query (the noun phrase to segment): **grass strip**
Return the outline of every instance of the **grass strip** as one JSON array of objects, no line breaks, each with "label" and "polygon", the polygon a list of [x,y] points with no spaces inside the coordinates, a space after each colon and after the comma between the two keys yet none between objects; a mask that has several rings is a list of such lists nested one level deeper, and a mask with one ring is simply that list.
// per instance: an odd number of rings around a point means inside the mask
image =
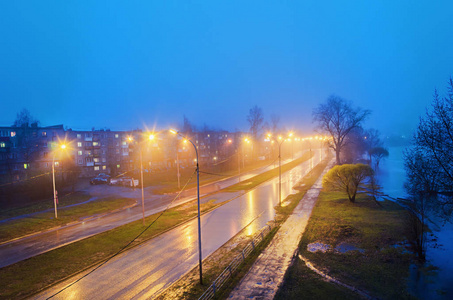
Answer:
[{"label": "grass strip", "polygon": [[[165,194],[177,192],[178,193],[176,172],[163,172],[152,174],[148,177],[145,177],[145,186],[153,185],[159,187],[153,188],[153,193],[158,194]],[[223,168],[216,169],[215,167],[205,168],[201,165],[200,170],[200,185],[204,185],[218,180],[224,178],[238,175],[237,169],[230,169],[225,171]],[[267,166],[270,164],[269,159],[265,161],[257,161],[246,165],[245,168],[241,168],[241,173],[244,173],[255,170],[259,168]],[[181,170],[181,182],[187,181],[190,177],[195,167],[190,167]],[[187,189],[196,188],[196,181],[195,178],[188,184]],[[213,175],[202,173],[205,172],[219,174],[217,175]]]},{"label": "grass strip", "polygon": [[[2,220],[14,217],[19,216],[30,214],[43,211],[48,209],[52,209],[54,207],[53,198],[51,198],[41,201],[34,202],[24,207],[16,207],[9,209],[4,209],[0,211],[0,220]],[[59,197],[60,205],[63,206],[71,205],[83,202],[89,200],[90,196],[82,192],[77,192],[70,194]]]},{"label": "grass strip", "polygon": [[[250,241],[252,237],[246,235],[247,230],[245,228],[224,245],[203,261],[203,287],[199,283],[198,267],[192,270],[158,297],[159,300],[170,299],[198,299],[207,288],[217,277],[243,249]],[[282,207],[276,206],[275,226],[260,244],[238,268],[233,274],[232,279],[225,284],[216,294],[215,299],[226,299],[233,289],[248,271],[258,257],[271,241],[281,225],[286,221],[305,194],[318,179],[330,159],[327,159],[311,170],[298,184],[295,188],[299,192],[289,195],[284,201],[287,205]]]},{"label": "grass strip", "polygon": [[[36,232],[64,225],[79,220],[88,216],[92,216],[135,204],[137,200],[128,198],[120,198],[109,197],[86,203],[65,208],[66,207],[58,207],[58,219],[55,219],[55,215],[53,210],[45,212],[42,212],[21,218],[5,222],[0,227],[0,242],[4,242],[12,239]],[[88,197],[81,196],[70,196],[75,199],[77,197],[77,202],[76,200],[65,202],[65,205],[68,205],[82,202],[88,200]]]},{"label": "grass strip", "polygon": [[[279,175],[279,168],[275,168],[265,172],[246,180],[240,182],[224,189],[224,191],[228,192],[232,192],[244,190],[249,190],[254,188],[262,183],[271,179]],[[301,157],[281,166],[281,172],[283,173],[295,167],[305,161],[309,159],[313,156],[313,153],[305,152]]]},{"label": "grass strip", "polygon": [[[143,230],[142,219],[82,240],[48,252],[0,269],[0,280],[2,287],[0,294],[0,299],[22,299],[30,296],[48,287],[99,263],[116,253]],[[149,240],[159,234],[192,218],[197,215],[197,208],[196,201],[191,201],[191,205],[185,204],[168,210],[137,240],[132,244],[130,248]],[[210,201],[201,205],[201,211],[205,212],[220,205]],[[145,221],[148,225],[155,220],[160,213],[146,217]]]},{"label": "grass strip", "polygon": [[[398,204],[388,201],[381,202],[382,207],[377,206],[366,194],[361,194],[355,203],[350,203],[344,194],[336,192],[326,192],[322,191],[315,206],[299,247],[300,253],[311,261],[315,267],[342,282],[368,292],[374,297],[382,299],[413,299],[407,290],[407,281],[412,254],[407,253],[403,247],[394,246],[405,241],[404,229],[405,211]],[[306,267],[303,261],[297,260],[290,268],[285,276],[284,282],[274,299],[322,299],[327,298],[350,299],[350,293],[344,289],[336,286],[329,288],[320,277]],[[343,253],[335,251],[319,252],[311,252],[307,250],[307,244],[317,242],[329,245],[333,248],[344,243],[358,247],[364,251],[350,251]]]}]

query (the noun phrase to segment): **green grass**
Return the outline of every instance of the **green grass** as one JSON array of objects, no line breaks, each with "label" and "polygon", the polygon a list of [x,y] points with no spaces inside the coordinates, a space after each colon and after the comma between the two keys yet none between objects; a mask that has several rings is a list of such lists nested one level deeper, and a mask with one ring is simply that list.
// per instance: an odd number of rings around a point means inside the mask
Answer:
[{"label": "green grass", "polygon": [[[224,191],[231,192],[239,191],[244,190],[249,190],[254,188],[262,183],[271,179],[279,175],[279,168],[275,168],[265,172],[251,178],[238,183],[224,189]],[[295,167],[305,161],[311,158],[313,154],[306,152],[301,157],[281,166],[281,172],[283,173]]]},{"label": "green grass", "polygon": [[[68,245],[31,258],[0,269],[0,281],[2,285],[0,292],[0,299],[21,299],[30,296],[47,287],[82,271],[103,261],[120,250],[143,230],[142,220],[133,222]],[[197,205],[193,200],[190,205],[186,204],[171,209],[166,212],[138,239],[128,248],[130,248],[151,239],[157,235],[197,215]],[[203,212],[218,206],[211,201],[200,206]],[[146,225],[151,224],[161,213],[146,217]]]},{"label": "green grass", "polygon": [[[404,210],[398,205],[390,201],[382,202],[381,208],[365,195],[361,195],[357,198],[356,203],[352,203],[341,193],[329,192],[321,192],[301,241],[299,249],[300,253],[307,258],[319,269],[347,284],[368,292],[373,296],[383,299],[412,299],[407,290],[406,278],[409,274],[409,267],[412,255],[403,253],[402,249],[391,247],[395,243],[405,240],[404,231]],[[285,276],[285,281],[281,288],[276,299],[298,299],[302,297],[323,299],[331,297],[332,293],[330,288],[321,288],[325,285],[320,277],[307,268],[304,263],[299,261],[292,265]],[[349,243],[365,250],[363,254],[357,251],[341,254],[334,252],[323,253],[319,252],[312,253],[307,250],[307,245],[313,242],[319,242],[328,244],[334,247],[343,242]],[[348,297],[343,290],[335,287],[339,294],[338,298]],[[297,274],[306,274],[301,277]]]},{"label": "green grass", "polygon": [[[58,219],[55,219],[54,210],[37,213],[33,215],[3,223],[0,227],[0,242],[4,242],[12,239],[36,232],[67,224],[81,219],[110,211],[134,204],[137,200],[126,198],[117,198],[110,197],[66,208],[61,206],[58,207]],[[74,195],[61,204],[64,205],[68,205],[82,202],[88,200],[88,197],[84,195],[80,196]]]},{"label": "green grass", "polygon": [[[9,209],[5,209],[0,211],[0,220],[33,213],[42,211],[48,209],[54,208],[53,197],[43,201],[38,201],[29,204],[23,207],[17,207]],[[89,200],[90,196],[81,192],[76,192],[60,197],[60,206],[65,206],[79,203]]]},{"label": "green grass", "polygon": [[326,281],[322,280],[320,276],[306,266],[304,262],[299,259],[296,259],[293,264],[288,270],[285,275],[283,287],[279,289],[274,298],[276,300],[301,299],[311,299],[315,300],[326,299],[346,300],[353,299],[362,299],[358,295],[347,289],[338,285],[333,284]]}]

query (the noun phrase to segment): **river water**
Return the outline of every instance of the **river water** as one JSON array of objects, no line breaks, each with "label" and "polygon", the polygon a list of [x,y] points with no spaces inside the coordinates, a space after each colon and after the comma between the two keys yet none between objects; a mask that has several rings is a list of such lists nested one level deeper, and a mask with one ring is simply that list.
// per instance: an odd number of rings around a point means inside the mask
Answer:
[{"label": "river water", "polygon": [[[438,218],[435,224],[430,224],[430,227],[433,231],[434,236],[427,235],[433,240],[429,243],[426,255],[428,260],[425,266],[433,265],[439,269],[433,272],[422,272],[415,264],[411,268],[411,273],[409,283],[409,288],[414,295],[421,299],[453,299],[453,226],[452,222],[442,222]],[[407,196],[404,187],[405,175],[403,153],[405,147],[389,147],[389,157],[381,161],[379,169],[377,173],[377,177],[383,188],[384,193],[394,198],[403,197]]]}]

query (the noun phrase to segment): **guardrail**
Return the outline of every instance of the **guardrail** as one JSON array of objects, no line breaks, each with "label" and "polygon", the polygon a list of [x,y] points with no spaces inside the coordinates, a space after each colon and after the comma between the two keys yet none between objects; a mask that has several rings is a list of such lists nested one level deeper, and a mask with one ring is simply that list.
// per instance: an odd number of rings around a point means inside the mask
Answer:
[{"label": "guardrail", "polygon": [[213,282],[204,293],[200,296],[199,300],[206,300],[211,299],[215,296],[217,291],[224,285],[227,280],[231,278],[233,273],[245,260],[253,251],[264,239],[265,237],[272,229],[271,225],[267,225],[261,229],[259,233],[254,236],[249,244],[243,249],[239,255],[235,257],[232,261],[224,270]]}]

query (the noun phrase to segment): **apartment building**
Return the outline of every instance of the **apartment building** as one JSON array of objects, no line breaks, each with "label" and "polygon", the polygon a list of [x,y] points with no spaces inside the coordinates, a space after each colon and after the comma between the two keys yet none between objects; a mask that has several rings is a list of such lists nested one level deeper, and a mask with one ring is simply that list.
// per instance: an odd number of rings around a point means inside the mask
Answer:
[{"label": "apartment building", "polygon": [[62,125],[58,125],[43,127],[38,127],[37,124],[33,124],[29,127],[0,127],[0,177],[5,181],[16,181],[28,176],[34,170],[50,168],[52,163],[52,150],[57,143],[61,140],[65,140],[65,131]]},{"label": "apartment building", "polygon": [[[178,163],[181,168],[196,165],[195,152],[191,143],[166,132],[160,133],[155,140],[149,140],[143,134],[141,130],[127,131],[113,131],[106,129],[84,131],[78,130],[66,129],[61,125],[39,127],[35,125],[24,127],[0,127],[0,181],[5,182],[16,181],[47,170],[51,170],[53,160],[56,168],[75,167],[79,173],[81,177],[91,177],[103,172],[114,176],[127,172],[137,171],[140,166],[140,151],[142,155],[143,166],[147,172],[160,171],[175,167]],[[193,133],[188,137],[198,148],[199,161],[200,165],[213,165],[225,162],[233,164],[249,159],[253,149],[253,145],[244,142],[245,135],[241,132],[215,131],[206,131]],[[58,149],[58,145],[64,143],[68,146],[65,150]]]}]

